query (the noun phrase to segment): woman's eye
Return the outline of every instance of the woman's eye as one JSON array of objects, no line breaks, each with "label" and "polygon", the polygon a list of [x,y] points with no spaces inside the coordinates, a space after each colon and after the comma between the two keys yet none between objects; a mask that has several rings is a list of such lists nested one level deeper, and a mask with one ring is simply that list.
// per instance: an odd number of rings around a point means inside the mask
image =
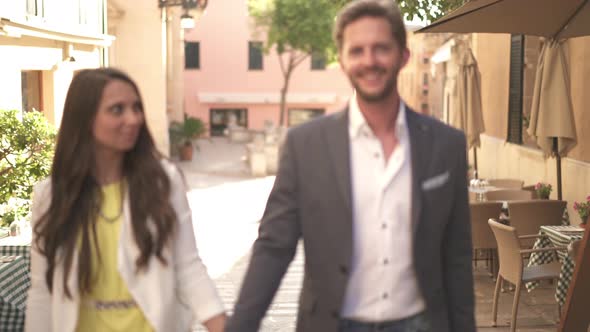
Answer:
[{"label": "woman's eye", "polygon": [[136,112],[143,112],[143,106],[139,103],[137,103],[133,105],[133,111]]},{"label": "woman's eye", "polygon": [[115,105],[111,107],[111,112],[115,114],[121,114],[123,111],[123,106],[121,105]]}]

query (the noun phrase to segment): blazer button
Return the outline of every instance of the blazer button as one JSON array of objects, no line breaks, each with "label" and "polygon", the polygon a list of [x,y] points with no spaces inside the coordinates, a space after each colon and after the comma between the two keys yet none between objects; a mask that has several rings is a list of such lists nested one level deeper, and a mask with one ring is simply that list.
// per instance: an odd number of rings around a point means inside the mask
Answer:
[{"label": "blazer button", "polygon": [[340,271],[343,275],[347,275],[348,273],[348,267],[345,265],[340,265]]},{"label": "blazer button", "polygon": [[338,312],[334,310],[334,311],[331,312],[331,314],[332,318],[337,319],[339,318],[339,314]]}]

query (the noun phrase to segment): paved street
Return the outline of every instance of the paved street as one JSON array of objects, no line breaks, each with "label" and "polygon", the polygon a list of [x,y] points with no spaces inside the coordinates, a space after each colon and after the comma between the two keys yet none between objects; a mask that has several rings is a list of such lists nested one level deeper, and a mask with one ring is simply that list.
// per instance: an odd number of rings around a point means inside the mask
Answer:
[{"label": "paved street", "polygon": [[[245,158],[246,150],[242,144],[230,144],[224,139],[215,138],[211,140],[203,140],[199,142],[199,151],[195,153],[195,159],[191,162],[181,162],[180,165],[184,172],[189,188],[188,198],[192,209],[196,236],[200,254],[217,286],[226,308],[231,311],[238,294],[240,285],[249,259],[249,250],[257,234],[258,224],[263,212],[266,201],[274,180],[274,176],[255,178],[249,176]],[[300,252],[291,266],[271,307],[263,324],[262,331],[294,331],[297,303],[303,272],[303,258]],[[206,331],[201,328],[196,331]]]},{"label": "paved street", "polygon": [[[274,180],[273,176],[254,178],[249,176],[245,161],[246,148],[239,144],[230,144],[225,138],[216,138],[209,141],[202,141],[193,161],[180,163],[190,188],[188,195],[193,212],[197,241],[201,255],[215,281],[227,309],[231,314],[249,258],[249,249],[257,234],[258,222],[262,215],[265,203]],[[265,332],[294,331],[298,297],[303,274],[303,255],[299,250],[262,325],[261,331]],[[543,332],[556,331],[557,311],[554,296],[554,285],[547,284],[530,293],[524,292],[521,296],[518,317],[518,330]],[[498,322],[500,326],[495,328],[491,327],[491,307],[494,282],[486,273],[484,264],[480,263],[475,273],[478,330],[488,332],[509,331],[509,323],[513,292],[501,293]],[[206,331],[200,328],[195,331]]]}]

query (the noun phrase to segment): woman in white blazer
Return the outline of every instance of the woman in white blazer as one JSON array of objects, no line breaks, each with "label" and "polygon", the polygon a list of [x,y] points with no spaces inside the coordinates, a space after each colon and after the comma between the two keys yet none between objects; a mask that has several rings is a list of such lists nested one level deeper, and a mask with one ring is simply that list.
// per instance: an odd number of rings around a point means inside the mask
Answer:
[{"label": "woman in white blazer", "polygon": [[[144,120],[143,106],[137,85],[124,73],[116,69],[101,68],[81,71],[74,76],[67,95],[50,177],[35,186],[33,200],[33,241],[31,251],[31,287],[28,294],[25,327],[26,332],[70,332],[86,330],[89,323],[81,312],[89,311],[98,316],[115,312],[123,317],[130,310],[141,314],[126,318],[125,326],[143,326],[132,331],[188,331],[199,320],[211,331],[224,331],[225,313],[215,287],[198,255],[183,177],[175,166],[159,155]],[[96,291],[104,280],[122,280],[116,289],[128,295],[128,299],[103,299]],[[121,195],[111,202],[119,203],[119,212],[106,217],[103,208],[107,199],[102,188],[117,183]],[[110,246],[105,242],[104,224],[117,235]],[[122,329],[122,324],[113,324],[112,330]],[[98,272],[109,275],[104,279],[96,277]],[[106,328],[93,325],[98,332]]]}]

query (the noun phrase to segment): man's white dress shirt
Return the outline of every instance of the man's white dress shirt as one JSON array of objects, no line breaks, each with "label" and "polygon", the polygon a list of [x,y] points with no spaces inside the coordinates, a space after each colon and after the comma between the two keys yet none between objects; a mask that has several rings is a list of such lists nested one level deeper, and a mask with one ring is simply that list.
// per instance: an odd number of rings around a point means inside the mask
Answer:
[{"label": "man's white dress shirt", "polygon": [[351,265],[351,272],[344,299],[341,316],[345,318],[369,322],[378,322],[402,319],[421,312],[425,309],[425,303],[420,294],[413,265],[412,249],[411,200],[411,166],[410,143],[406,117],[405,105],[401,100],[395,127],[395,131],[398,143],[387,161],[381,144],[368,125],[358,106],[356,95],[350,99],[349,115],[350,155],[353,213],[353,255]]}]

